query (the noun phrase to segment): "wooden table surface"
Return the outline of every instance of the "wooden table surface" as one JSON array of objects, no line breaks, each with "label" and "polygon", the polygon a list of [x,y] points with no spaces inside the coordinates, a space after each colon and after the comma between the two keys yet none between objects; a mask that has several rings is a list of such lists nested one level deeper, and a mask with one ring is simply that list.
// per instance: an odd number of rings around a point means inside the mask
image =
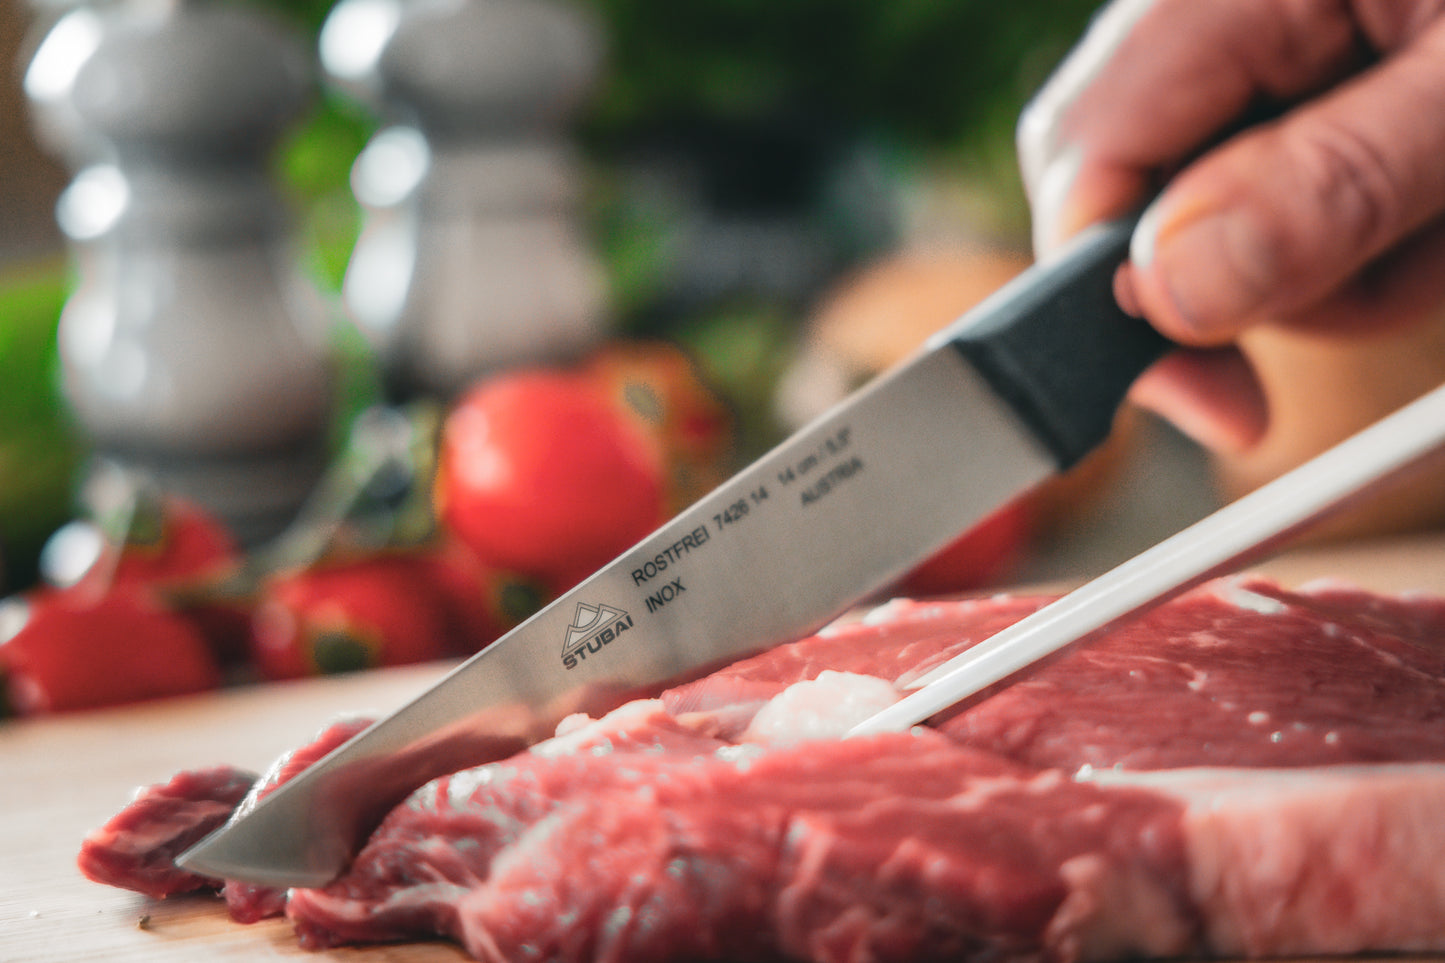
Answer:
[{"label": "wooden table surface", "polygon": [[[428,665],[329,679],[242,688],[211,695],[53,718],[0,724],[0,963],[55,961],[249,961],[269,959],[335,959],[364,963],[425,963],[465,959],[460,949],[441,943],[347,949],[317,954],[299,950],[283,920],[245,926],[231,923],[216,899],[196,897],[157,901],[86,881],[74,866],[81,838],[120,809],[137,786],[163,781],[180,770],[226,762],[259,770],[342,713],[394,710],[441,675],[448,665]],[[1321,576],[1342,577],[1383,592],[1416,589],[1445,593],[1445,535],[1294,554],[1260,568],[1293,585]]]}]

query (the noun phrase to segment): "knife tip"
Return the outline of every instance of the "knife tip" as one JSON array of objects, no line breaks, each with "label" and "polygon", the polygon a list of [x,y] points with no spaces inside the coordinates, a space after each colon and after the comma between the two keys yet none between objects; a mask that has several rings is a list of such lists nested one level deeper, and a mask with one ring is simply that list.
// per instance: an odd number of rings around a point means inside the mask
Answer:
[{"label": "knife tip", "polygon": [[302,867],[266,863],[257,857],[265,855],[247,846],[244,852],[237,852],[235,843],[228,831],[231,827],[223,827],[174,857],[173,863],[177,868],[204,878],[225,882],[234,881],[285,888],[310,888],[322,886],[334,879],[336,872],[314,866]]}]

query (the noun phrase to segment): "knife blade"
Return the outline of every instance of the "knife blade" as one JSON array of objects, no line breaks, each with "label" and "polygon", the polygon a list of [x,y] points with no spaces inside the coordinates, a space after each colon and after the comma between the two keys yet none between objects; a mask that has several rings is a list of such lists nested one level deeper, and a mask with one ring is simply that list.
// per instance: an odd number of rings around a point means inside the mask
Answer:
[{"label": "knife blade", "polygon": [[1291,538],[1338,509],[1370,495],[1403,472],[1445,448],[1445,389],[1443,385],[1308,461],[986,639],[913,681],[910,694],[852,727],[847,737],[908,729],[952,707],[1075,643],[1083,642],[1211,578],[1222,575],[1278,550]]},{"label": "knife blade", "polygon": [[596,714],[739,657],[810,633],[894,580],[981,519],[1104,442],[1130,383],[1169,346],[1150,326],[1123,313],[1114,302],[1111,277],[1124,259],[1136,216],[1094,227],[1050,261],[1033,266],[933,338],[915,355],[856,392],[543,610],[442,678],[436,686],[355,737],[179,857],[178,866],[211,877],[285,886],[321,886],[343,870],[358,843],[388,809],[431,778],[508,755],[551,734],[559,720],[577,711]]}]

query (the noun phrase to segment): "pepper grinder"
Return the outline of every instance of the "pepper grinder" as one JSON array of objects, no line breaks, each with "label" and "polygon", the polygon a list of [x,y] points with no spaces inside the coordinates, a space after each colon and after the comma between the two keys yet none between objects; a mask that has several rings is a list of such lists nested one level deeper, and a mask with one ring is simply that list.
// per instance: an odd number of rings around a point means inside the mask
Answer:
[{"label": "pepper grinder", "polygon": [[24,76],[24,90],[28,103],[31,126],[39,145],[75,170],[81,169],[95,159],[101,148],[96,145],[75,113],[71,99],[76,74],[100,43],[102,31],[101,10],[117,4],[121,0],[30,0],[29,5],[33,14],[26,39],[22,43],[22,57],[28,49],[30,58]]},{"label": "pepper grinder", "polygon": [[58,324],[63,392],[99,463],[131,471],[216,513],[247,546],[269,539],[290,521],[325,469],[334,401],[334,375],[325,305],[300,276],[290,247],[288,213],[266,169],[270,153],[315,92],[307,46],[283,24],[241,5],[181,0],[113,0],[75,8],[58,19],[37,48],[25,77],[38,133],[76,173],[57,205],[57,219],[71,246],[75,282]]},{"label": "pepper grinder", "polygon": [[376,109],[384,123],[359,156],[352,170],[352,187],[364,213],[364,223],[343,283],[343,304],[376,350],[393,401],[419,396],[451,397],[489,371],[516,365],[557,361],[580,353],[601,339],[606,327],[604,277],[578,223],[582,170],[567,137],[566,125],[600,70],[602,47],[598,28],[579,8],[551,0],[342,0],[328,18],[319,37],[320,61],[336,88]]}]

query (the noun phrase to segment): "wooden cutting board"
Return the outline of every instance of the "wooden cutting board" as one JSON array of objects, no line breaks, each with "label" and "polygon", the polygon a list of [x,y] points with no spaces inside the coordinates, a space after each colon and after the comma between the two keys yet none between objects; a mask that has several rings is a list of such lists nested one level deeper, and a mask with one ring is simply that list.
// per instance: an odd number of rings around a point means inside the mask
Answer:
[{"label": "wooden cutting board", "polygon": [[[165,780],[181,769],[228,763],[259,770],[342,713],[391,711],[424,689],[450,666],[434,664],[339,678],[251,687],[205,696],[48,719],[0,724],[0,963],[49,963],[53,961],[225,961],[342,959],[354,963],[426,963],[466,959],[458,948],[442,943],[348,949],[318,954],[300,950],[283,920],[243,926],[230,922],[216,899],[195,897],[156,901],[87,881],[74,866],[81,838],[124,806],[135,787]],[[1319,577],[1340,577],[1379,591],[1424,590],[1445,594],[1445,534],[1292,554],[1258,568],[1294,585]]]}]

